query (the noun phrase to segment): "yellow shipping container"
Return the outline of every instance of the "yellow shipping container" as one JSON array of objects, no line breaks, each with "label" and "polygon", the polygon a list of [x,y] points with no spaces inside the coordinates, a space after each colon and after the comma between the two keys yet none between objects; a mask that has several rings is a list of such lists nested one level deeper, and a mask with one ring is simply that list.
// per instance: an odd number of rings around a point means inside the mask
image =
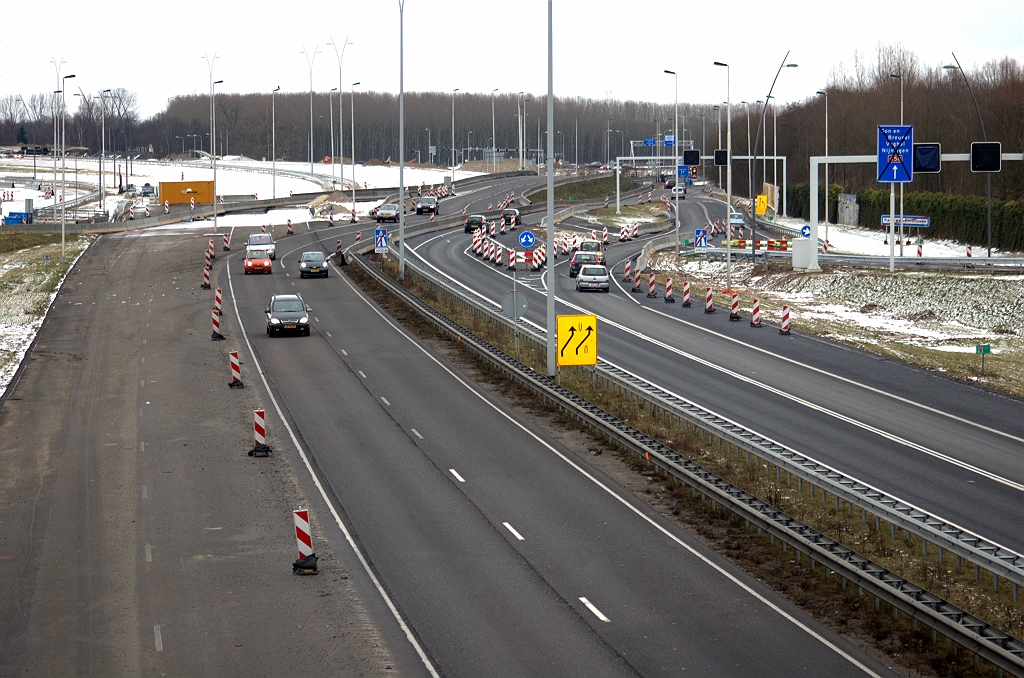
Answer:
[{"label": "yellow shipping container", "polygon": [[193,197],[196,205],[214,203],[214,192],[213,181],[184,181],[180,182],[159,182],[159,199],[161,206],[165,202],[171,205],[189,205]]}]

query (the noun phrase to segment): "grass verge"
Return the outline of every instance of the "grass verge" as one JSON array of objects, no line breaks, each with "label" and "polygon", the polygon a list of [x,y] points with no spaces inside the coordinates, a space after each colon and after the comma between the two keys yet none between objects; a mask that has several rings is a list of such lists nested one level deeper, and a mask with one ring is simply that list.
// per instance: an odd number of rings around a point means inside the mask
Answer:
[{"label": "grass verge", "polygon": [[[554,187],[555,200],[583,200],[608,197],[613,197],[616,192],[616,181],[614,177],[604,177],[600,178],[558,185]],[[547,202],[547,190],[544,189],[535,193],[530,193],[529,198],[531,204],[539,204]],[[624,192],[640,187],[638,183],[626,178],[621,178],[620,190]]]},{"label": "grass verge", "polygon": [[[581,454],[671,520],[678,523],[829,626],[919,675],[960,676],[990,676],[997,672],[983,661],[977,670],[965,651],[954,656],[951,644],[940,636],[934,643],[929,629],[899,615],[883,603],[877,610],[869,597],[860,598],[855,587],[840,588],[837,578],[826,579],[821,568],[812,571],[764,537],[758,537],[728,515],[716,512],[673,481],[664,479],[629,455],[604,443],[561,412],[543,404],[540,399],[440,333],[353,265],[347,272],[369,294],[403,324],[431,340],[464,368],[468,367],[499,397],[518,409],[562,430],[564,443],[586,439]],[[1013,602],[1010,588],[1004,584],[999,592],[992,591],[993,578],[985,573],[975,583],[973,567],[958,567],[957,559],[946,554],[943,560],[934,545],[923,554],[920,540],[881,521],[878,527],[846,502],[822,502],[822,494],[779,473],[775,467],[755,466],[744,457],[717,449],[613,392],[595,388],[585,373],[568,371],[561,374],[559,383],[625,422],[816,529],[1020,639],[1024,632],[1024,604]],[[431,286],[410,274],[404,286],[439,311],[510,355],[516,355],[514,335],[438,294]],[[519,360],[539,371],[545,370],[545,353],[528,342],[521,342]],[[373,259],[393,279],[397,272],[394,261]]]}]

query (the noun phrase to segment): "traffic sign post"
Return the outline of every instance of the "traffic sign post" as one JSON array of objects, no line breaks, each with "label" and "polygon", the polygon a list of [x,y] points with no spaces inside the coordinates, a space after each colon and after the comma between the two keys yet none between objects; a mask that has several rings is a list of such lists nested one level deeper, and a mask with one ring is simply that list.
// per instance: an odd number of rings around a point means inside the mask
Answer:
[{"label": "traffic sign post", "polygon": [[556,321],[557,359],[557,366],[593,366],[597,364],[597,315],[558,315]]},{"label": "traffic sign post", "polygon": [[[877,181],[890,183],[890,214],[895,214],[895,183],[909,183],[913,181],[913,160],[914,150],[912,125],[878,125],[877,164]],[[895,233],[894,226],[890,225],[889,233],[890,253],[890,272],[894,272],[895,244]]]},{"label": "traffic sign post", "polygon": [[389,248],[389,238],[387,229],[383,228],[376,228],[374,231],[375,253],[380,254],[384,254],[388,252]]},{"label": "traffic sign post", "polygon": [[706,253],[707,247],[707,237],[708,233],[707,229],[695,229],[695,235],[694,244],[695,250]]},{"label": "traffic sign post", "polygon": [[981,355],[982,359],[982,375],[985,371],[985,356],[991,353],[991,348],[990,344],[977,344],[976,347],[976,354]]}]

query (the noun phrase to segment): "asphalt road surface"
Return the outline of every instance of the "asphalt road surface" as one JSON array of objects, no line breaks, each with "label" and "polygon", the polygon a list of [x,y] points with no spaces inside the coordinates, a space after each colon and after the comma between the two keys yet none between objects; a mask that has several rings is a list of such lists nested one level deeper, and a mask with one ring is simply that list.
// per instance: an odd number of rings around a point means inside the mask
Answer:
[{"label": "asphalt road surface", "polygon": [[[1024,534],[1017,528],[1024,519],[1024,465],[1020,464],[1024,440],[1021,400],[953,381],[937,374],[807,335],[780,336],[776,327],[750,328],[748,318],[730,324],[726,308],[714,314],[703,314],[703,290],[693,289],[694,307],[663,303],[661,289],[655,299],[627,291],[633,286],[621,282],[624,258],[635,256],[643,242],[616,243],[608,249],[614,291],[610,294],[577,294],[564,256],[556,261],[558,313],[597,313],[600,318],[600,357],[819,460],[1019,552],[1024,550]],[[512,287],[511,274],[468,253],[472,236],[458,229],[409,238],[410,251],[432,266],[496,302]],[[725,204],[692,194],[680,205],[681,231],[688,234],[711,218],[725,218]],[[545,326],[546,282],[539,273],[518,273],[518,281],[530,300],[528,320]],[[676,299],[680,299],[683,276],[674,281]],[[503,238],[514,243],[515,234]]]}]

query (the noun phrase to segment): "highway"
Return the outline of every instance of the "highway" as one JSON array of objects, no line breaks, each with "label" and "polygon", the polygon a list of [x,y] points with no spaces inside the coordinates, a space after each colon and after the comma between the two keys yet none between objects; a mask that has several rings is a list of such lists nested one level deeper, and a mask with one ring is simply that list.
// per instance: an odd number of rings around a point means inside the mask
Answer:
[{"label": "highway", "polygon": [[[1020,464],[1024,433],[1019,400],[953,381],[936,374],[808,335],[780,336],[775,327],[751,328],[747,319],[730,324],[727,310],[703,314],[702,290],[694,290],[695,304],[687,309],[655,299],[626,291],[632,286],[618,282],[611,295],[577,294],[563,256],[556,263],[558,313],[586,312],[599,314],[601,358],[890,493],[1015,550],[1024,550],[1024,536],[1017,527],[1024,518],[1024,465]],[[471,237],[457,230],[411,237],[410,248],[420,260],[496,302],[511,286],[511,274],[468,253]],[[705,209],[711,218],[725,219],[725,204],[692,193],[680,208],[683,234],[705,224]],[[539,273],[525,273],[518,278],[530,301],[529,320],[543,327],[547,291]],[[622,278],[622,261],[637,254],[642,242],[612,243],[608,256],[617,282]],[[674,280],[678,299],[682,278]]]},{"label": "highway", "polygon": [[[321,247],[328,251],[344,227],[300,234],[279,242],[279,267],[272,276],[240,276],[239,256],[229,258],[230,279],[221,274],[251,346],[302,448],[315,460],[318,473],[343,511],[346,523],[412,630],[434,670],[443,675],[507,675],[731,675],[747,671],[762,675],[871,675],[885,670],[655,513],[597,472],[585,466],[528,423],[519,420],[385,315],[344,277],[298,280],[297,259],[301,251]],[[312,308],[312,337],[267,337],[263,309],[272,293],[299,292]]]}]

